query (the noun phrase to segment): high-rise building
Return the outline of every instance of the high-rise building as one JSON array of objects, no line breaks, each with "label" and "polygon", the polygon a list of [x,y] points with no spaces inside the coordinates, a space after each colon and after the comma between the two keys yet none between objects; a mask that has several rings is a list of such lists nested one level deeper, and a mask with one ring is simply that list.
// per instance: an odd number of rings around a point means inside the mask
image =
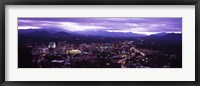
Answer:
[{"label": "high-rise building", "polygon": [[54,42],[49,42],[48,48],[56,48],[56,43]]},{"label": "high-rise building", "polygon": [[56,44],[55,42],[49,42],[48,49],[49,47],[49,52],[52,56],[53,55],[57,52],[55,52]]}]

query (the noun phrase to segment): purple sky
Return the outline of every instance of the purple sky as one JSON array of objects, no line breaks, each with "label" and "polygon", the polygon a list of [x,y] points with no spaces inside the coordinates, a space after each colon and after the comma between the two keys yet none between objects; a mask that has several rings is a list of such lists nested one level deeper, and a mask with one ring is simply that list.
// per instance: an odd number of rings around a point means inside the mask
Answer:
[{"label": "purple sky", "polygon": [[68,31],[99,31],[118,32],[130,32],[135,33],[144,34],[148,35],[157,33],[161,32],[165,32],[169,33],[172,32],[176,33],[181,33],[182,31],[182,18],[18,18],[18,29],[45,29],[49,28],[60,29]]}]

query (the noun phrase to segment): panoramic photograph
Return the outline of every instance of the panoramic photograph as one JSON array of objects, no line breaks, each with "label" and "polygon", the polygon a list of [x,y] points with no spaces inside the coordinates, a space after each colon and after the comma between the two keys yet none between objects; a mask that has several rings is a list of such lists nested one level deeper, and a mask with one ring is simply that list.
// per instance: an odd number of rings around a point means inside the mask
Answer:
[{"label": "panoramic photograph", "polygon": [[18,68],[182,68],[182,18],[160,17],[98,17],[67,17],[69,18],[49,17],[40,18],[34,17],[18,18]]}]

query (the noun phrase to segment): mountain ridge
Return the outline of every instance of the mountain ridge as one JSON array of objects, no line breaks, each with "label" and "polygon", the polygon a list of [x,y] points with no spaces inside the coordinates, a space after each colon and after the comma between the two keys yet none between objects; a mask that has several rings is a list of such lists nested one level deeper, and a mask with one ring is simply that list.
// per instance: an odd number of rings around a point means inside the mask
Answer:
[{"label": "mountain ridge", "polygon": [[130,32],[126,33],[122,32],[110,32],[102,31],[98,31],[91,33],[84,33],[78,32],[80,33],[74,32],[59,31],[52,33],[47,31],[43,29],[19,29],[18,32],[19,35],[34,36],[43,36],[56,37],[60,37],[65,38],[63,37],[78,36],[92,36],[107,37],[112,37],[116,38],[121,37],[146,37],[157,38],[167,36],[171,36],[182,35],[182,33],[160,33],[149,35],[145,35],[132,33]]}]

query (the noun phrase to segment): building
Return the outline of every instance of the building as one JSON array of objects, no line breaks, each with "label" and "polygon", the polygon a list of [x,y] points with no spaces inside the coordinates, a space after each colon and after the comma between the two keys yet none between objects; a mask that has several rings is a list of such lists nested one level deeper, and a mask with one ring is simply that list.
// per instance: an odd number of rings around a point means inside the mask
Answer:
[{"label": "building", "polygon": [[56,46],[56,43],[54,42],[49,42],[48,49],[49,47],[49,53],[52,55],[56,54],[55,50]]},{"label": "building", "polygon": [[77,54],[79,54],[83,53],[79,50],[71,50],[67,52],[74,55]]},{"label": "building", "polygon": [[54,42],[49,42],[48,48],[56,48],[56,43]]}]

